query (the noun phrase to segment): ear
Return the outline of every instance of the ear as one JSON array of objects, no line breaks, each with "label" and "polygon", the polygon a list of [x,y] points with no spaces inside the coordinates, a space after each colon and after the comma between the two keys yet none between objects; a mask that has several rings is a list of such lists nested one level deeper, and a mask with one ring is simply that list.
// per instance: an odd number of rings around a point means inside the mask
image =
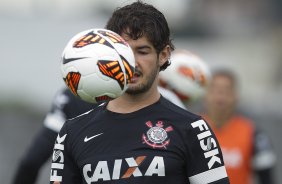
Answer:
[{"label": "ear", "polygon": [[169,45],[168,45],[160,52],[159,57],[159,66],[162,66],[170,57],[171,53],[171,49]]}]

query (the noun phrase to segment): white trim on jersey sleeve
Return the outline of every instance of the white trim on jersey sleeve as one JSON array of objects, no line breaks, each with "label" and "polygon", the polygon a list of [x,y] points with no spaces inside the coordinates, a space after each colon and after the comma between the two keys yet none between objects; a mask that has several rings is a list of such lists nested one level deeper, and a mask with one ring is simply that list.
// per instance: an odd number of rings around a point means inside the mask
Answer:
[{"label": "white trim on jersey sleeve", "polygon": [[59,132],[62,127],[64,124],[66,120],[65,116],[59,111],[55,111],[55,112],[47,114],[46,119],[45,117],[44,123],[45,127],[46,127],[56,132]]},{"label": "white trim on jersey sleeve", "polygon": [[189,176],[189,180],[191,184],[207,184],[212,182],[217,181],[224,178],[227,178],[227,174],[226,171],[225,166],[220,166],[222,167],[215,168],[198,174],[190,177]]},{"label": "white trim on jersey sleeve", "polygon": [[262,152],[261,152],[255,155],[255,158],[254,156],[252,163],[253,161],[253,165],[254,169],[259,170],[268,169],[274,166],[276,161],[276,157],[272,150],[267,150]]}]

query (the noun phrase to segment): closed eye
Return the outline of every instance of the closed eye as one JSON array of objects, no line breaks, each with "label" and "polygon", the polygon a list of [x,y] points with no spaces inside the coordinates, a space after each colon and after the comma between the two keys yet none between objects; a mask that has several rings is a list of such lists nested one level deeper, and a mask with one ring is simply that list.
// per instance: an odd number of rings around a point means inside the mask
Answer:
[{"label": "closed eye", "polygon": [[145,55],[149,53],[145,51],[138,51],[138,54]]},{"label": "closed eye", "polygon": [[136,52],[137,50],[137,53],[141,55],[145,55],[149,54],[152,50],[152,48],[151,47],[147,45],[145,45],[137,47]]}]

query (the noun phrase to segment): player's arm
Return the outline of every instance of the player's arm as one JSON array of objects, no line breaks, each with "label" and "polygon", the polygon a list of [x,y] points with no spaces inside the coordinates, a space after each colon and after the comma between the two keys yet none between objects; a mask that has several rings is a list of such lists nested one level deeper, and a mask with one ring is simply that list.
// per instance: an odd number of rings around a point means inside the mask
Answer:
[{"label": "player's arm", "polygon": [[62,128],[56,139],[54,146],[52,157],[51,169],[50,176],[50,184],[78,184],[82,183],[82,177],[81,177],[79,169],[72,157],[71,143],[70,139],[70,135],[67,129],[67,121],[64,126]]},{"label": "player's arm", "polygon": [[35,183],[36,179],[37,179],[38,173],[43,164],[51,157],[54,144],[58,133],[60,129],[63,125],[66,120],[66,107],[68,106],[69,100],[66,89],[65,89],[58,92],[55,97],[52,103],[52,106],[50,112],[46,116],[44,121],[44,125],[36,135],[21,160],[19,164],[13,179],[13,184],[19,184],[26,183],[31,184]]},{"label": "player's arm", "polygon": [[43,127],[37,134],[33,140],[32,144],[30,146],[27,150],[25,154],[22,158],[14,177],[13,184],[23,184],[21,183],[31,184],[35,183],[38,173],[41,167],[48,159],[52,153],[52,147],[53,149],[55,138],[56,140],[57,133],[45,127]]},{"label": "player's arm", "polygon": [[190,184],[206,184],[210,183],[217,184],[229,184],[229,179],[226,172],[220,147],[218,142],[214,134],[211,129],[205,121],[201,119],[199,119],[190,124],[187,124],[186,133],[185,138],[186,136],[187,158],[187,176],[188,174]]},{"label": "player's arm", "polygon": [[274,168],[276,159],[272,146],[268,137],[265,133],[258,129],[256,129],[254,135],[254,144],[253,167],[256,172],[260,184],[273,184],[275,183],[274,178]]}]

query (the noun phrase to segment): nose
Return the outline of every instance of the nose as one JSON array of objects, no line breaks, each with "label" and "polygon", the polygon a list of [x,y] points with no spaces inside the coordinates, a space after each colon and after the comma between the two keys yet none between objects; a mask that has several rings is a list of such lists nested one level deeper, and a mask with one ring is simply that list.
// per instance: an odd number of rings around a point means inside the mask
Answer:
[{"label": "nose", "polygon": [[137,56],[138,55],[134,53],[135,63],[135,68],[138,68],[139,66],[139,60]]}]

